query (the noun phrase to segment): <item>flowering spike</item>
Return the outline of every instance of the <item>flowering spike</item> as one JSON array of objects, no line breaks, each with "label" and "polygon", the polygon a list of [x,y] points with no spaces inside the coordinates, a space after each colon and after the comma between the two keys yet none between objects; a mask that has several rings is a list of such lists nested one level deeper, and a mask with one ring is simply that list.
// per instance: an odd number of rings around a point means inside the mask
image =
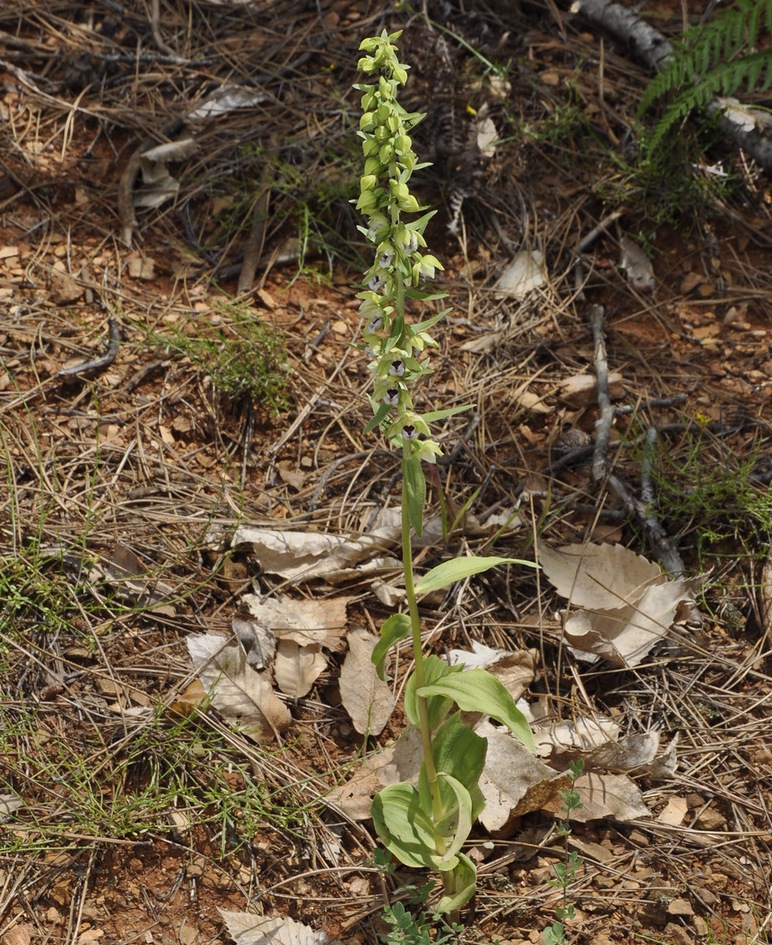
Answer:
[{"label": "flowering spike", "polygon": [[[421,166],[412,147],[411,129],[424,115],[408,113],[398,102],[399,89],[407,80],[407,66],[399,62],[395,43],[400,34],[383,31],[380,36],[365,39],[359,48],[366,53],[359,61],[359,69],[367,75],[370,82],[356,86],[362,93],[362,113],[359,133],[365,158],[357,207],[367,219],[367,226],[359,229],[374,246],[374,262],[365,275],[360,313],[366,321],[363,336],[375,383],[373,409],[379,420],[367,428],[381,427],[392,444],[419,459],[433,463],[442,450],[431,438],[428,424],[414,411],[410,388],[415,381],[429,372],[426,350],[437,345],[422,325],[416,329],[405,322],[405,295],[421,296],[416,291],[423,280],[432,278],[443,267],[436,257],[427,252],[423,234],[432,212],[406,223],[401,216],[417,212],[422,208],[408,186],[414,169]],[[396,418],[387,416],[396,407]]]}]

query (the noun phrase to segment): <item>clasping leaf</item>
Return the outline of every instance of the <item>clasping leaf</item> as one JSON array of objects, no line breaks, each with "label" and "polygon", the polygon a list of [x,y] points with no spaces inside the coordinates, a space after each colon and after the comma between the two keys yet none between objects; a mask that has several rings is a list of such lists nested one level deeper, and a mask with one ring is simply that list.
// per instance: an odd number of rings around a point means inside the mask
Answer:
[{"label": "clasping leaf", "polygon": [[417,582],[415,590],[417,594],[423,595],[445,587],[459,580],[490,569],[503,564],[518,564],[530,567],[538,567],[534,562],[513,558],[494,556],[467,556],[446,561],[432,569]]},{"label": "clasping leaf", "polygon": [[487,715],[507,726],[520,741],[532,751],[536,751],[531,731],[525,716],[518,710],[510,693],[499,679],[483,669],[470,669],[463,672],[445,676],[416,690],[416,696],[426,698],[443,697],[454,701],[462,711],[477,712]]}]

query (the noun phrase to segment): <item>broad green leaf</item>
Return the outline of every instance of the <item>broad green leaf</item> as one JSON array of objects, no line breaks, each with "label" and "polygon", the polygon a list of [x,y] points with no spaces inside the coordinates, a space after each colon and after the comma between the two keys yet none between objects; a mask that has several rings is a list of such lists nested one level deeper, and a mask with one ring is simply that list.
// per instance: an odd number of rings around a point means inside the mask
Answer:
[{"label": "broad green leaf", "polygon": [[380,638],[374,647],[371,659],[376,668],[379,678],[385,679],[385,669],[384,664],[388,651],[391,647],[411,634],[411,620],[407,614],[397,613],[388,618],[383,625],[380,632]]},{"label": "broad green leaf", "polygon": [[476,867],[472,860],[464,854],[460,853],[457,858],[458,862],[451,872],[450,882],[447,873],[442,877],[445,881],[447,893],[438,901],[437,912],[442,914],[454,912],[467,903],[475,893],[476,888],[477,872]]},{"label": "broad green leaf", "polygon": [[416,454],[403,456],[402,467],[404,491],[403,501],[407,502],[408,515],[411,523],[418,537],[422,537],[423,521],[423,510],[426,494],[426,483],[420,459]]},{"label": "broad green leaf", "polygon": [[365,434],[369,433],[381,424],[381,423],[389,414],[392,406],[384,402],[382,402],[378,407],[374,415],[363,430]]},{"label": "broad green leaf", "polygon": [[517,708],[511,695],[499,679],[482,669],[471,669],[460,673],[445,676],[434,682],[416,690],[416,696],[426,698],[443,697],[453,700],[462,711],[478,712],[489,716],[507,726],[523,744],[531,750],[535,751],[532,734],[526,718]]},{"label": "broad green leaf", "polygon": [[[424,684],[429,685],[433,684],[446,676],[463,671],[463,666],[450,666],[434,654],[431,654],[424,659]],[[420,725],[418,710],[416,674],[415,670],[410,676],[405,687],[404,703],[405,713],[409,721],[416,727]],[[427,699],[430,727],[433,731],[440,724],[452,705],[452,700],[441,696]]]},{"label": "broad green leaf", "polygon": [[473,404],[466,404],[435,411],[429,412],[422,415],[422,418],[428,423],[442,420],[468,410],[472,408]]},{"label": "broad green leaf", "polygon": [[[441,727],[432,740],[432,752],[437,772],[447,774],[459,781],[472,795],[472,817],[474,821],[482,810],[478,805],[483,796],[475,797],[475,793],[485,762],[487,747],[487,739],[480,737],[462,722],[460,712],[455,712]],[[419,790],[423,804],[428,796],[428,781],[422,765],[419,781]],[[448,801],[447,792],[442,790],[443,805]]]},{"label": "broad green leaf", "polygon": [[430,817],[421,806],[418,791],[407,782],[387,786],[375,796],[371,809],[375,828],[384,846],[406,866],[435,868],[439,856],[437,851],[438,839]]},{"label": "broad green leaf", "polygon": [[443,839],[447,844],[444,853],[435,860],[435,867],[442,871],[453,869],[458,860],[457,855],[469,836],[472,826],[472,801],[468,790],[456,779],[444,773],[439,773],[438,779],[444,788],[449,789],[455,797],[452,813],[445,817],[440,824],[435,825]]},{"label": "broad green leaf", "polygon": [[462,579],[503,564],[518,564],[530,567],[538,567],[534,562],[519,559],[494,556],[469,556],[445,561],[431,570],[418,581],[415,589],[417,594],[422,595],[442,588]]}]

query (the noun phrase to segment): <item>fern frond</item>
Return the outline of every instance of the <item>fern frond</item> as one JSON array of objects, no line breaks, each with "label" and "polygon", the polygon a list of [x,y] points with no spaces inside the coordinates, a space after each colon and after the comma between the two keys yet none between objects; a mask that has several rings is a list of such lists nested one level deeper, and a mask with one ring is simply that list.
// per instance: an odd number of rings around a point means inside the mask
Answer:
[{"label": "fern frond", "polygon": [[[660,142],[671,128],[694,109],[706,106],[714,95],[732,96],[742,88],[750,93],[756,90],[763,92],[772,87],[772,46],[769,41],[772,30],[772,0],[737,0],[735,7],[724,10],[713,19],[686,32],[681,41],[674,44],[673,53],[660,73],[652,79],[644,93],[638,111],[640,116],[660,99],[677,92],[656,127],[650,143]],[[766,32],[766,48],[760,48],[761,38]]]}]

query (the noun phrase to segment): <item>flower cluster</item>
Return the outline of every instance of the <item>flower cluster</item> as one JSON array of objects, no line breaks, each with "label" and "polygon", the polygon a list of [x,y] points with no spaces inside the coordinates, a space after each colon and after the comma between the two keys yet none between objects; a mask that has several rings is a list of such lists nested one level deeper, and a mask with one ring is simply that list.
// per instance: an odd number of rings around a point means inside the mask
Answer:
[{"label": "flower cluster", "polygon": [[355,86],[363,93],[359,135],[362,139],[364,168],[357,207],[366,217],[368,225],[358,228],[375,246],[373,266],[366,272],[359,311],[364,321],[363,337],[374,377],[373,404],[374,416],[367,430],[382,426],[389,441],[432,463],[442,450],[431,438],[427,422],[414,409],[410,390],[415,380],[428,372],[425,350],[437,344],[427,332],[441,315],[411,326],[405,321],[405,299],[437,298],[419,290],[422,278],[432,278],[442,264],[427,251],[423,233],[432,213],[426,213],[411,222],[403,222],[402,213],[417,213],[422,209],[407,186],[414,170],[427,166],[417,162],[409,132],[423,116],[409,113],[398,103],[398,89],[407,81],[407,67],[399,62],[394,44],[402,32],[389,34],[384,30],[380,36],[365,39],[359,48],[368,54],[359,60],[358,68],[378,81]]}]

